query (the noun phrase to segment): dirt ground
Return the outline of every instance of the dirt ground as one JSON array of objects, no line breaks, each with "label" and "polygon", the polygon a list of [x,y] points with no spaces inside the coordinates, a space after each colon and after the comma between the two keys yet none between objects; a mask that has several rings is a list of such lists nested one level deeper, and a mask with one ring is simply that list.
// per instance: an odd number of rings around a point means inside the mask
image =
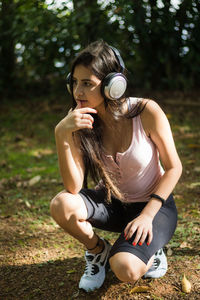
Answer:
[{"label": "dirt ground", "polygon": [[[62,184],[58,176],[42,177],[39,182],[30,187],[27,183],[27,179],[18,175],[0,179],[0,276],[0,300],[27,300],[31,299],[40,300],[67,300],[71,299],[106,300],[157,299],[155,300],[184,299],[196,300],[200,299],[200,263],[199,259],[200,249],[199,203],[200,189],[199,177],[200,167],[199,151],[200,147],[199,138],[198,118],[195,111],[200,108],[194,106],[191,114],[189,109],[176,107],[176,112],[180,118],[173,120],[172,104],[166,106],[168,116],[171,120],[178,149],[184,165],[184,171],[181,179],[176,189],[175,198],[179,213],[178,227],[173,238],[165,248],[169,266],[168,271],[164,278],[148,280],[140,279],[134,286],[145,286],[149,288],[146,293],[133,293],[133,285],[120,282],[110,270],[102,287],[98,290],[88,294],[78,289],[78,282],[84,270],[84,247],[62,231],[49,216],[49,200],[62,188]],[[191,283],[192,287],[190,294],[182,292],[180,284],[184,273]],[[112,243],[118,235],[106,232],[99,233]],[[0,159],[1,168],[8,168],[8,173],[13,171],[13,167],[7,165],[4,159]],[[18,151],[20,136],[16,142],[15,138],[12,147],[13,151]],[[44,153],[34,158],[35,162],[42,161]],[[55,148],[53,148],[53,158],[55,161],[56,153]],[[48,157],[50,163],[51,153]],[[6,133],[4,128],[4,132],[7,141]],[[194,125],[189,126],[190,122]]]},{"label": "dirt ground", "polygon": [[[169,248],[164,249],[169,253],[168,260],[169,268],[167,273],[163,278],[151,280],[139,280],[135,286],[148,286],[150,290],[146,293],[131,293],[133,286],[129,284],[119,282],[111,271],[108,272],[106,280],[102,288],[92,293],[88,294],[78,289],[78,283],[81,275],[84,269],[84,262],[83,258],[84,250],[75,240],[71,239],[60,229],[47,223],[43,225],[44,229],[32,232],[28,232],[24,218],[11,216],[3,219],[1,217],[1,254],[0,258],[2,262],[0,269],[0,299],[4,300],[39,299],[56,299],[60,300],[69,299],[102,299],[102,300],[115,299],[200,299],[199,262],[199,249],[178,248],[174,249]],[[192,285],[192,293],[186,294],[181,291],[181,280],[184,273],[190,281]]]}]

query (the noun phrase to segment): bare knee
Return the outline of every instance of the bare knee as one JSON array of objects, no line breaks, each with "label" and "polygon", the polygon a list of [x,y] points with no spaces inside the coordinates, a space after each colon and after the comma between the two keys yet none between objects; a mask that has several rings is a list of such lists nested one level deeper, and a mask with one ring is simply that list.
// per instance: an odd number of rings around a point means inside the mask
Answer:
[{"label": "bare knee", "polygon": [[51,215],[54,219],[54,220],[60,224],[60,223],[68,221],[72,214],[76,215],[77,206],[77,202],[75,199],[76,195],[73,195],[67,192],[65,192],[63,191],[57,195],[51,200],[50,207],[50,211]]},{"label": "bare knee", "polygon": [[[138,262],[131,259],[126,259],[122,254],[121,258],[120,255],[118,255],[122,253],[118,253],[111,257],[110,260],[110,266],[112,270],[116,276],[119,280],[124,282],[133,283],[140,279],[145,273],[146,271],[146,267],[144,263],[139,261],[139,264]],[[127,255],[133,255],[128,253],[127,253]]]},{"label": "bare knee", "polygon": [[119,264],[121,265],[115,266],[111,265],[111,268],[115,275],[120,281],[124,282],[133,283],[140,279],[141,276],[140,275],[134,268],[128,265],[124,264]]}]

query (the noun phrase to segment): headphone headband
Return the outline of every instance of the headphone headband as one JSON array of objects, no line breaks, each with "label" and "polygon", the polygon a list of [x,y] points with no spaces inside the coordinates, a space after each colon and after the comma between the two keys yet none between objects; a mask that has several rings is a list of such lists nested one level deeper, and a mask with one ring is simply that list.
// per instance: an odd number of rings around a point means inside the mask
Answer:
[{"label": "headphone headband", "polygon": [[116,58],[119,63],[121,70],[120,68],[120,72],[123,72],[125,68],[125,65],[123,60],[118,49],[110,45],[109,46],[112,50]]}]

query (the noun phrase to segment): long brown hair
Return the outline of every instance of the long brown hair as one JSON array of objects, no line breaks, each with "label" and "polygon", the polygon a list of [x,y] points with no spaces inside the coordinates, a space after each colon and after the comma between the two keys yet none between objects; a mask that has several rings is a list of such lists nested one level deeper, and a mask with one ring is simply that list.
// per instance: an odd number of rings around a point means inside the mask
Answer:
[{"label": "long brown hair", "polygon": [[[107,200],[110,201],[112,195],[117,198],[122,200],[123,196],[118,187],[112,174],[108,173],[104,161],[102,142],[102,132],[101,123],[98,115],[94,114],[93,116],[94,120],[93,126],[93,130],[86,129],[82,129],[75,132],[74,133],[75,140],[79,139],[86,172],[85,173],[84,187],[87,187],[87,178],[89,174],[94,182],[94,183],[98,183],[100,179],[103,181],[107,195]],[[90,67],[96,77],[101,80],[107,75],[112,72],[121,72],[121,67],[110,46],[102,40],[92,43],[78,54],[72,64],[71,73],[71,80],[70,84],[72,93],[73,109],[77,106],[76,102],[73,95],[73,84],[72,80],[75,67],[78,65],[83,65],[86,67]],[[125,100],[125,98],[118,100],[110,100],[105,97],[104,98],[105,107],[113,114],[114,118],[119,119],[124,117],[131,118],[139,114],[143,109],[140,103],[125,115],[122,112],[122,106]]]}]

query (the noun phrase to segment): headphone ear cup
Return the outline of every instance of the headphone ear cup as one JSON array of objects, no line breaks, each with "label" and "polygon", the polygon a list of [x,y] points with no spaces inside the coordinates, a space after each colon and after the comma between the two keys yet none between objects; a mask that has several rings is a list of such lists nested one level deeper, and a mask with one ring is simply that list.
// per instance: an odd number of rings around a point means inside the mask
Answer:
[{"label": "headphone ear cup", "polygon": [[68,92],[71,94],[72,93],[71,88],[71,74],[70,72],[67,76],[66,80],[66,84]]},{"label": "headphone ear cup", "polygon": [[121,98],[124,94],[126,90],[127,86],[127,80],[125,76],[121,73],[110,73],[102,80],[101,91],[103,96],[111,100],[116,100]]}]

